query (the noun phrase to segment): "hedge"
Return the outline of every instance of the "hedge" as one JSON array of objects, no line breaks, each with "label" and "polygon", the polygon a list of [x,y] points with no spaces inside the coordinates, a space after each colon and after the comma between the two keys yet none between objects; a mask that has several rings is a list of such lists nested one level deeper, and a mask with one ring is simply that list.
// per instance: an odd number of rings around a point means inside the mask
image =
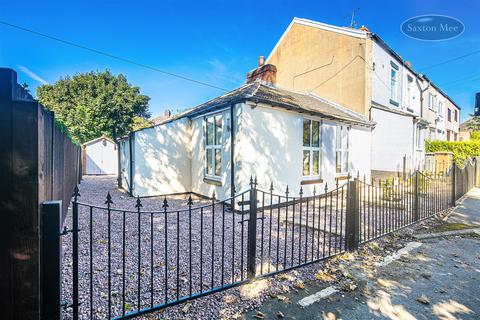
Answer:
[{"label": "hedge", "polygon": [[462,164],[467,158],[472,157],[480,156],[480,141],[476,140],[460,142],[436,141],[428,141],[427,139],[425,147],[426,152],[452,152],[454,157],[454,161],[458,164]]}]

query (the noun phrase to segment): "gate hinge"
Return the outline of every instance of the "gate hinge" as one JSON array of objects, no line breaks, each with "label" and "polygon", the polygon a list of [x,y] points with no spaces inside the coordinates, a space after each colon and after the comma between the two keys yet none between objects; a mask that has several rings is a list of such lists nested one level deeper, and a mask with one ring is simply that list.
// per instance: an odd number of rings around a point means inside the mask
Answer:
[{"label": "gate hinge", "polygon": [[[58,235],[61,236],[65,235],[69,233],[72,233],[76,230],[72,229],[67,229],[67,227],[64,227],[63,231]],[[77,232],[81,231],[81,229],[77,229]]]}]

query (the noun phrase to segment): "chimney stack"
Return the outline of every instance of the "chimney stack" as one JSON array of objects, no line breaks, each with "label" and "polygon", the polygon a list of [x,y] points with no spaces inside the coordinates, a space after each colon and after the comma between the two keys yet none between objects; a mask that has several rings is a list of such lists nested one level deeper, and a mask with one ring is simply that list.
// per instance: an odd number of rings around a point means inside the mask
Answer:
[{"label": "chimney stack", "polygon": [[276,75],[277,69],[275,65],[269,64],[265,64],[265,56],[260,56],[258,60],[258,67],[255,69],[247,73],[247,84],[255,81],[258,79],[268,84],[272,85],[276,84]]}]

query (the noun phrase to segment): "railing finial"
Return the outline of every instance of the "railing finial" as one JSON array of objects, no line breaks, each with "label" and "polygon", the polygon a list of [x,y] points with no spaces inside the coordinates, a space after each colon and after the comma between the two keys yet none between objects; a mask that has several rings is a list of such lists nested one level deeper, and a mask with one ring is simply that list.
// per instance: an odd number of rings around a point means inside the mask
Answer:
[{"label": "railing finial", "polygon": [[191,194],[189,194],[189,199],[188,197],[187,205],[189,206],[193,205],[193,202]]},{"label": "railing finial", "polygon": [[165,195],[163,203],[162,208],[166,211],[169,206],[168,203],[166,196]]},{"label": "railing finial", "polygon": [[105,204],[107,204],[109,207],[112,203],[113,204],[112,198],[109,191],[108,193],[107,191],[107,194]]},{"label": "railing finial", "polygon": [[274,189],[273,184],[273,183],[272,181],[270,187],[269,191],[272,193]]},{"label": "railing finial", "polygon": [[301,185],[299,193],[300,197],[303,195],[303,188]]},{"label": "railing finial", "polygon": [[75,185],[73,194],[72,196],[74,197],[74,201],[76,202],[78,197],[82,196],[80,195],[78,186],[76,186]]},{"label": "railing finial", "polygon": [[137,198],[135,208],[139,208],[138,209],[144,206],[142,204],[141,201],[141,200],[139,196],[137,196]]}]

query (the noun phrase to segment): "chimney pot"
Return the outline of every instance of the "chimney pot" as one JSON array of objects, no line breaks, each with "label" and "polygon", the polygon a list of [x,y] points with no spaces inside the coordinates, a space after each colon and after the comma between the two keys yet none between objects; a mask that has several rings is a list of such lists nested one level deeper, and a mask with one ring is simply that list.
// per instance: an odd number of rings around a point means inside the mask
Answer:
[{"label": "chimney pot", "polygon": [[258,67],[260,67],[264,65],[265,63],[265,58],[262,54],[262,56],[259,56],[258,61]]},{"label": "chimney pot", "polygon": [[367,28],[365,25],[363,25],[358,29],[364,31],[369,32],[368,26]]}]

